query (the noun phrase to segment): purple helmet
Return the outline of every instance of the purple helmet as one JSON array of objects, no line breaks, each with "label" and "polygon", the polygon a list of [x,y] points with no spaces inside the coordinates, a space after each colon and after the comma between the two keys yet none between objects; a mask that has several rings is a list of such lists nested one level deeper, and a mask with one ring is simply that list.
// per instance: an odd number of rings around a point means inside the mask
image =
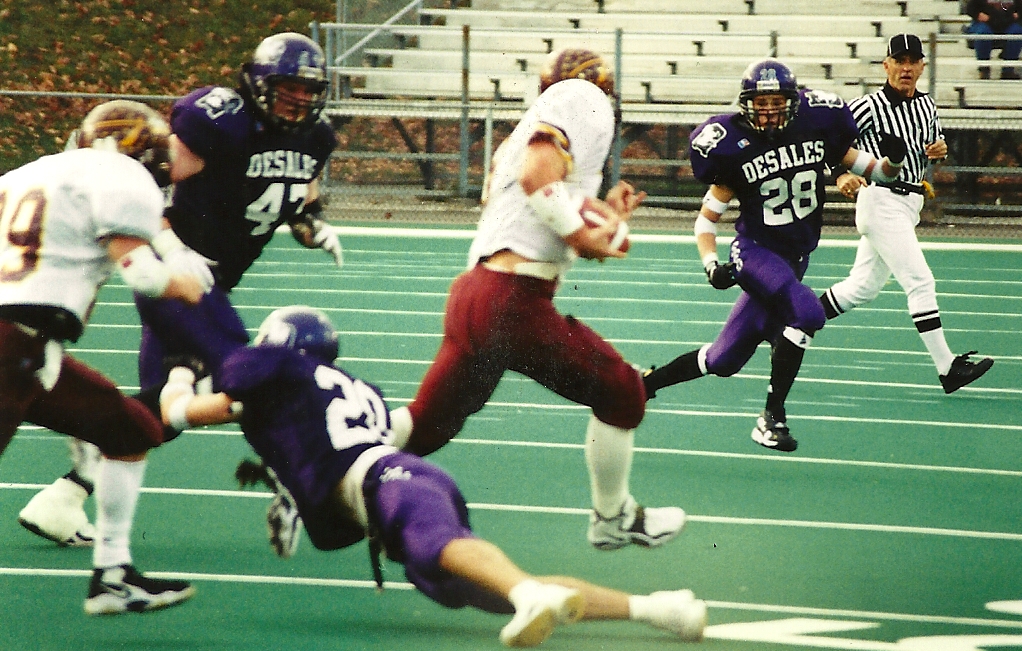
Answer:
[{"label": "purple helmet", "polygon": [[[750,64],[743,74],[738,101],[740,114],[752,129],[770,136],[783,130],[790,123],[797,113],[800,101],[796,77],[789,67],[775,59],[768,58]],[[758,113],[753,104],[754,98],[763,95],[782,95],[786,100],[783,112],[777,125],[759,125]]]},{"label": "purple helmet", "polygon": [[[301,34],[287,32],[274,35],[263,40],[257,48],[250,63],[242,66],[242,83],[265,121],[274,127],[286,130],[296,130],[309,126],[315,122],[325,105],[327,93],[326,61],[324,52],[316,42]],[[299,109],[295,115],[285,116],[276,111],[276,105],[282,98],[278,86],[285,81],[299,84],[312,94],[311,100],[298,102]],[[288,104],[296,103],[297,99],[291,96],[284,96]]]},{"label": "purple helmet", "polygon": [[255,346],[286,348],[296,351],[328,364],[332,363],[339,354],[339,339],[338,334],[329,320],[321,311],[305,306],[291,306],[274,310],[261,324],[254,341]]}]

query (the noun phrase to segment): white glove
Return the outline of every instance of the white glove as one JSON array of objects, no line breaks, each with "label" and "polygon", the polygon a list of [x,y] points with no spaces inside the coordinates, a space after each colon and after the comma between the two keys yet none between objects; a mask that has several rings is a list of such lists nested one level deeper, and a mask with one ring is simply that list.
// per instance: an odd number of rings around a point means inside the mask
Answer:
[{"label": "white glove", "polygon": [[173,274],[190,275],[196,278],[200,283],[204,293],[208,293],[215,284],[215,279],[209,266],[217,264],[184,244],[170,228],[161,231],[152,241],[151,245],[163,261],[171,270]]},{"label": "white glove", "polygon": [[313,243],[320,248],[329,253],[333,256],[336,264],[340,268],[343,264],[343,251],[337,234],[332,227],[322,221],[317,221],[315,226],[316,230],[313,238]]}]

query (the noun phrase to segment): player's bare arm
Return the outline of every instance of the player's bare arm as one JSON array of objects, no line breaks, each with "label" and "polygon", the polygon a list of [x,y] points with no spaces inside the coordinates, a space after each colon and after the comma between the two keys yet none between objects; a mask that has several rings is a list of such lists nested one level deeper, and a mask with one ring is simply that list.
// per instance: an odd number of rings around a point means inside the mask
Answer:
[{"label": "player's bare arm", "polygon": [[694,230],[698,252],[709,282],[716,289],[725,290],[735,285],[734,266],[730,261],[721,265],[717,252],[717,224],[728,206],[728,202],[735,196],[734,191],[724,185],[712,184],[704,196],[699,215],[696,220]]},{"label": "player's bare arm", "polygon": [[168,139],[170,152],[171,166],[171,181],[176,183],[186,179],[202,171],[205,166],[205,160],[196,154],[184,144],[176,134],[171,134]]},{"label": "player's bare arm", "polygon": [[[716,257],[717,253],[716,232],[716,225],[726,210],[728,202],[734,197],[735,192],[725,186],[715,184],[710,186],[704,198],[697,220],[696,229],[696,243],[701,261],[711,255]],[[700,224],[701,220],[706,220],[713,225]]]},{"label": "player's bare arm", "polygon": [[851,146],[841,160],[841,164],[854,173],[874,182],[891,182],[895,180],[901,170],[906,152],[904,141],[897,137],[885,134],[881,141],[880,149],[883,156],[879,161],[872,155]]},{"label": "player's bare arm", "polygon": [[180,430],[190,427],[228,423],[237,421],[242,413],[239,404],[224,392],[196,396],[194,389],[195,375],[190,369],[183,367],[174,367],[168,376],[168,380],[160,394],[160,403],[163,423]]}]

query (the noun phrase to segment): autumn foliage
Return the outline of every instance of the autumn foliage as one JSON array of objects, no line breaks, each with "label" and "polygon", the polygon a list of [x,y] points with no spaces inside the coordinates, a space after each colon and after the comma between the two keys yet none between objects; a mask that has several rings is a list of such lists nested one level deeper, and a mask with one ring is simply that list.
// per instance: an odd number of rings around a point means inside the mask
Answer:
[{"label": "autumn foliage", "polygon": [[[94,93],[119,93],[147,96],[177,96],[207,84],[235,85],[238,68],[264,36],[284,30],[309,34],[309,22],[335,19],[335,0],[47,0],[5,0],[0,6],[0,90]],[[0,172],[7,171],[41,155],[61,150],[69,132],[98,99],[0,95]],[[382,21],[406,2],[391,0],[348,0],[349,21]],[[158,108],[168,109],[169,101],[154,99],[150,102]]]}]

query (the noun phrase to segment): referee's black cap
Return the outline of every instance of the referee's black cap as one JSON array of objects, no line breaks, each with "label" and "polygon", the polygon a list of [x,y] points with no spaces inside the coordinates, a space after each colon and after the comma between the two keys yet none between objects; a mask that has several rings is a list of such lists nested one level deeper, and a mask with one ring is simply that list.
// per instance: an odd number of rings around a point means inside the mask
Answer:
[{"label": "referee's black cap", "polygon": [[908,54],[914,58],[919,59],[924,58],[924,54],[922,44],[919,38],[912,34],[907,34],[903,33],[894,36],[889,40],[887,56],[892,58],[896,58],[904,54]]}]

